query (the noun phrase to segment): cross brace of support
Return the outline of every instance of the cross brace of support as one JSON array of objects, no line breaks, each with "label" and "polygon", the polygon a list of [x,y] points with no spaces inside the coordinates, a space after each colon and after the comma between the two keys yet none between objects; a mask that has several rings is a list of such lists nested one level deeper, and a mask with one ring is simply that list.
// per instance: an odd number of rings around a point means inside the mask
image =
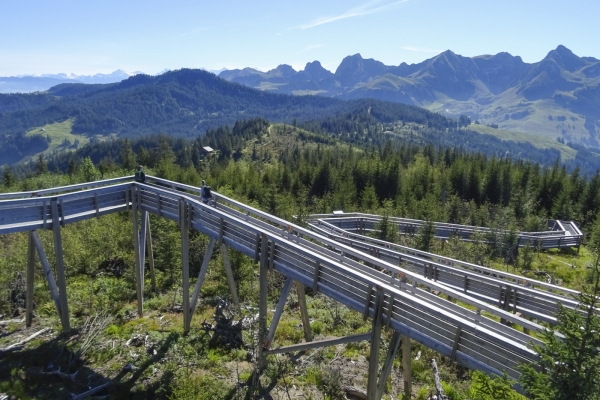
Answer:
[{"label": "cross brace of support", "polygon": [[328,339],[286,346],[280,347],[278,348],[265,350],[265,353],[270,354],[276,354],[293,352],[302,351],[310,349],[322,347],[361,341],[370,340],[371,338],[371,332],[347,336],[338,338]]}]

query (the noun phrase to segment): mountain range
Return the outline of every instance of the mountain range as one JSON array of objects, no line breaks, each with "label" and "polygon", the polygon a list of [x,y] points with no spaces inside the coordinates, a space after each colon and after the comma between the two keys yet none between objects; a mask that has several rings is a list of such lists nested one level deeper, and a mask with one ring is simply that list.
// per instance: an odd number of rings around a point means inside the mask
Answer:
[{"label": "mountain range", "polygon": [[390,66],[373,59],[365,59],[359,54],[345,57],[334,72],[328,71],[317,61],[307,63],[303,70],[297,71],[285,63],[272,70],[263,72],[250,68],[223,71],[218,75],[223,79],[270,92],[293,94],[312,94],[347,99],[371,98],[416,105],[454,117],[464,114],[481,123],[538,135],[567,142],[579,143],[598,148],[600,135],[600,60],[592,57],[579,57],[561,44],[538,63],[526,63],[519,57],[505,52],[474,57],[463,57],[449,50],[418,64]]},{"label": "mountain range", "polygon": [[138,71],[130,73],[120,69],[108,74],[81,75],[61,73],[56,74],[25,75],[5,77],[0,77],[0,93],[24,93],[40,91],[45,91],[54,86],[64,83],[104,84],[119,82],[130,77],[142,73]]},{"label": "mountain range", "polygon": [[377,123],[409,122],[439,131],[456,127],[456,121],[415,106],[368,99],[348,101],[321,96],[295,96],[265,92],[227,81],[203,70],[182,69],[155,76],[139,74],[117,83],[99,84],[65,83],[55,86],[45,92],[6,94],[0,94],[0,164],[17,162],[43,151],[46,154],[90,142],[117,136],[133,136],[162,133],[167,135],[194,138],[211,129],[226,125],[233,126],[237,121],[257,117],[266,118],[273,122],[300,123],[319,119],[324,125],[315,122],[314,129],[338,132],[336,118],[341,115],[344,122],[348,115],[356,116],[343,130],[356,132],[357,139],[363,140],[364,132]]}]

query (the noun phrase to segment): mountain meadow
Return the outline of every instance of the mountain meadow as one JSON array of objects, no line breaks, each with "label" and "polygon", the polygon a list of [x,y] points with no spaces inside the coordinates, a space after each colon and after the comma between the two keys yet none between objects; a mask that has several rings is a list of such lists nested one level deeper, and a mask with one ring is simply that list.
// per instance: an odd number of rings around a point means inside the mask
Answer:
[{"label": "mountain meadow", "polygon": [[[213,190],[302,225],[307,214],[344,210],[484,226],[507,232],[489,243],[483,236],[471,242],[435,240],[430,231],[408,236],[384,235],[384,225],[374,235],[406,245],[522,275],[529,280],[546,277],[554,283],[600,295],[598,281],[600,173],[584,176],[576,166],[571,171],[556,158],[551,164],[507,157],[503,147],[500,155],[432,144],[428,135],[449,136],[482,135],[465,129],[470,123],[467,118],[452,120],[415,107],[365,100],[346,103],[328,98],[315,98],[332,109],[350,107],[346,113],[305,117],[303,113],[317,109],[311,98],[287,99],[297,106],[296,123],[281,123],[262,118],[245,118],[194,135],[143,135],[149,127],[143,120],[127,120],[140,134],[99,140],[45,157],[41,154],[20,168],[3,167],[2,192],[26,191],[133,174],[136,164],[143,164],[147,174],[198,186],[204,178]],[[189,335],[182,332],[181,260],[179,227],[175,223],[151,216],[156,275],[156,292],[146,278],[145,317],[137,318],[131,213],[123,212],[65,226],[62,231],[71,319],[75,330],[60,335],[60,323],[40,268],[36,269],[34,326],[26,330],[19,319],[23,313],[27,234],[0,235],[0,312],[9,323],[1,325],[0,346],[6,346],[45,327],[51,329],[17,351],[6,351],[0,359],[0,391],[16,398],[65,398],[102,386],[101,395],[117,399],[222,399],[271,398],[343,399],[365,387],[369,344],[364,342],[322,348],[295,355],[271,356],[259,381],[253,379],[257,344],[254,324],[240,331],[241,340],[229,341],[212,330],[225,317],[253,319],[258,296],[256,262],[232,250],[229,255],[242,307],[238,313],[228,306],[228,289],[220,251],[214,252]],[[521,386],[531,398],[597,399],[598,392],[598,316],[565,311],[557,330],[570,340],[554,343],[550,332],[538,366],[525,366]],[[443,388],[449,400],[525,399],[511,388],[516,384],[505,377],[492,378],[466,369],[423,346],[413,343],[413,398],[424,400],[436,389],[428,360],[437,359]],[[321,339],[370,331],[370,321],[307,288],[307,302],[312,332]],[[542,251],[529,247],[516,250],[513,232],[545,229],[547,218],[574,219],[585,229],[587,241],[578,254],[576,249]],[[90,104],[108,107],[118,85],[69,95],[73,99],[89,99],[90,108],[72,119],[72,130],[89,129],[101,112]],[[275,335],[273,347],[301,342],[303,334],[296,296],[291,294]],[[52,114],[75,109],[55,98],[32,98],[42,107],[15,102],[25,115],[35,115],[36,123],[49,122]],[[209,240],[194,230],[190,234],[190,276],[197,276]],[[401,358],[397,357],[383,398],[402,399]],[[274,272],[269,279],[269,310],[276,304],[284,281]],[[120,100],[125,106],[130,96],[151,93],[147,85],[126,90]],[[40,237],[50,260],[54,260],[51,232],[42,231]],[[264,95],[264,110],[273,96],[232,84],[231,88],[251,96]],[[548,369],[555,363],[579,363],[580,368]],[[392,334],[385,331],[381,354],[385,356]],[[216,153],[206,157],[200,150],[209,145]],[[76,126],[79,116],[88,114],[85,124]],[[14,110],[5,121],[18,121]],[[178,126],[171,119],[165,126]]]}]

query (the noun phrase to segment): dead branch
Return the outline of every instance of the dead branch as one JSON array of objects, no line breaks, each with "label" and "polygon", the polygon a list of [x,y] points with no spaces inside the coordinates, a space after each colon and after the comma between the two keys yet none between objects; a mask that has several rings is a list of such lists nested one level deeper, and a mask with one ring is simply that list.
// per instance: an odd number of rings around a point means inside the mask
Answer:
[{"label": "dead branch", "polygon": [[108,382],[106,383],[98,386],[78,395],[72,395],[72,399],[75,400],[79,400],[84,399],[102,391],[107,388],[112,384],[112,382]]},{"label": "dead branch", "polygon": [[436,361],[432,358],[432,367],[434,374],[434,378],[437,395],[436,398],[438,400],[447,400],[447,398],[444,394],[440,379]]},{"label": "dead branch", "polygon": [[11,323],[15,323],[20,324],[24,322],[25,322],[25,318],[21,318],[23,319],[12,319],[8,320],[0,321],[0,326],[5,325],[7,325]]},{"label": "dead branch", "polygon": [[30,341],[49,330],[51,328],[43,328],[43,329],[22,340],[18,342],[1,349],[0,348],[0,352],[4,352],[13,350],[20,347],[24,344]]},{"label": "dead branch", "polygon": [[68,380],[72,382],[75,382],[75,376],[77,375],[78,371],[77,371],[72,374],[66,374],[60,371],[60,367],[59,369],[52,371],[48,372],[44,372],[43,375],[55,375],[63,379]]}]

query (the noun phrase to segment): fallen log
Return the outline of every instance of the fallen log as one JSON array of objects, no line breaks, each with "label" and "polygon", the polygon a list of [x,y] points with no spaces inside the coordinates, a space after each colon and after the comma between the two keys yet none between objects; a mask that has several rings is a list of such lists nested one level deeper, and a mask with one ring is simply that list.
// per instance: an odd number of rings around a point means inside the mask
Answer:
[{"label": "fallen log", "polygon": [[112,383],[113,382],[107,382],[78,395],[72,395],[72,399],[75,400],[79,400],[84,399],[102,391],[109,387]]},{"label": "fallen log", "polygon": [[0,352],[5,352],[13,350],[18,348],[42,334],[49,330],[51,328],[43,328],[43,329],[20,341],[4,348],[0,348]]}]

